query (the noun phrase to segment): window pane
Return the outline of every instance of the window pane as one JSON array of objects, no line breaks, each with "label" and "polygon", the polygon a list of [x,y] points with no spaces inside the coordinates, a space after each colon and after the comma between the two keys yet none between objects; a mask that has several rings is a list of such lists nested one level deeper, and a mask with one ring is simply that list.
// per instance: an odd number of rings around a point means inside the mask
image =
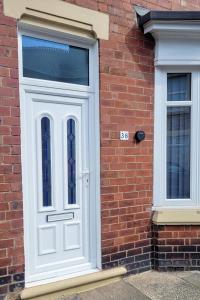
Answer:
[{"label": "window pane", "polygon": [[68,164],[68,204],[76,204],[76,153],[75,134],[75,122],[73,119],[69,119],[67,122],[67,144]]},{"label": "window pane", "polygon": [[48,117],[43,117],[41,121],[41,129],[42,149],[42,175],[43,195],[43,206],[45,207],[50,206],[52,205],[51,192],[51,148],[50,125],[50,121]]},{"label": "window pane", "polygon": [[190,139],[191,115],[191,111],[190,107],[168,107],[167,112],[167,199],[190,199]]},{"label": "window pane", "polygon": [[33,78],[62,82],[85,85],[89,85],[89,50],[87,49],[71,46],[67,44],[63,44],[59,43],[26,36],[22,36],[23,58],[23,76]]},{"label": "window pane", "polygon": [[170,101],[187,101],[191,100],[191,75],[190,73],[186,74],[181,73],[179,74],[171,73],[167,75],[167,100]]}]

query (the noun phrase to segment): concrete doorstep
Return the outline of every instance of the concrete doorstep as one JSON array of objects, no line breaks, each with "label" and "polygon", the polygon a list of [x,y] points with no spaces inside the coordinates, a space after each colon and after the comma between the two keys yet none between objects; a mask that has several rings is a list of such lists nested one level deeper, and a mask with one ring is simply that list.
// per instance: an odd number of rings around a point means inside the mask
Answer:
[{"label": "concrete doorstep", "polygon": [[[120,278],[120,273],[126,272],[122,269],[118,268],[113,270],[115,277],[113,277],[112,271],[107,270],[96,276],[90,284],[82,287],[75,287],[75,281],[74,284],[74,288],[66,291],[59,291],[52,293],[48,292],[44,293],[40,296],[31,297],[31,293],[27,299],[36,300],[151,300],[200,300],[200,272],[196,271],[180,272],[171,272],[161,273],[163,272],[150,271],[143,273],[122,278]],[[18,296],[14,294],[6,297],[6,300],[19,300]],[[100,282],[93,281],[95,280],[100,278]],[[88,283],[90,278],[89,277],[84,280],[88,279]]]},{"label": "concrete doorstep", "polygon": [[200,300],[200,272],[195,271],[187,272],[177,272],[163,273],[152,271],[151,271],[140,274],[131,276],[124,278],[117,282],[90,291],[61,298],[55,300],[151,300]]}]

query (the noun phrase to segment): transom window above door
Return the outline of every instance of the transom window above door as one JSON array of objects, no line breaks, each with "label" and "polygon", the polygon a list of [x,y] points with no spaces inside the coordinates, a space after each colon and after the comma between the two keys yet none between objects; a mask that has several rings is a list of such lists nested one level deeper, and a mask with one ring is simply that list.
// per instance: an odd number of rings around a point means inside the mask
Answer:
[{"label": "transom window above door", "polygon": [[89,86],[89,49],[73,46],[66,43],[61,43],[50,40],[42,39],[24,35],[22,35],[22,48],[23,70],[23,77],[31,78],[54,81]]}]

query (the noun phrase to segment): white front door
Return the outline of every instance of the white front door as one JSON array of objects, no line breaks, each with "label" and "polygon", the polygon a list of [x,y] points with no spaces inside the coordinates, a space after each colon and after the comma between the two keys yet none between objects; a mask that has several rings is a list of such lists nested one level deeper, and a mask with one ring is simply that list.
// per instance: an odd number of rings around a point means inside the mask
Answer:
[{"label": "white front door", "polygon": [[26,194],[25,205],[28,218],[26,241],[27,250],[26,265],[28,281],[32,282],[49,278],[95,269],[96,265],[92,248],[92,239],[96,238],[92,235],[90,213],[90,203],[91,199],[90,188],[91,167],[90,162],[91,149],[89,145],[90,132],[89,125],[89,97],[82,98],[30,92],[24,92],[23,104],[24,108],[24,121],[23,128],[25,144],[24,148],[26,176]]},{"label": "white front door", "polygon": [[25,133],[27,151],[29,156],[28,176],[29,180],[28,188],[29,192],[29,218],[30,270],[29,270],[31,278],[42,279],[62,274],[73,273],[92,268],[89,255],[89,210],[88,203],[89,197],[88,193],[89,179],[88,134],[88,101],[75,98],[66,97],[62,98],[57,96],[36,94],[28,93],[26,97],[25,112],[26,116]]}]

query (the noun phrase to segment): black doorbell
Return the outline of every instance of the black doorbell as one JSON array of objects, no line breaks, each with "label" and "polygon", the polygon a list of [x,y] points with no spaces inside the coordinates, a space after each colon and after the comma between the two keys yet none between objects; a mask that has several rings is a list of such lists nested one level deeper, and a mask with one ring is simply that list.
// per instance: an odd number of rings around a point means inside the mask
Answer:
[{"label": "black doorbell", "polygon": [[135,135],[135,140],[138,142],[140,142],[145,139],[145,132],[141,130],[140,130],[136,132]]}]

